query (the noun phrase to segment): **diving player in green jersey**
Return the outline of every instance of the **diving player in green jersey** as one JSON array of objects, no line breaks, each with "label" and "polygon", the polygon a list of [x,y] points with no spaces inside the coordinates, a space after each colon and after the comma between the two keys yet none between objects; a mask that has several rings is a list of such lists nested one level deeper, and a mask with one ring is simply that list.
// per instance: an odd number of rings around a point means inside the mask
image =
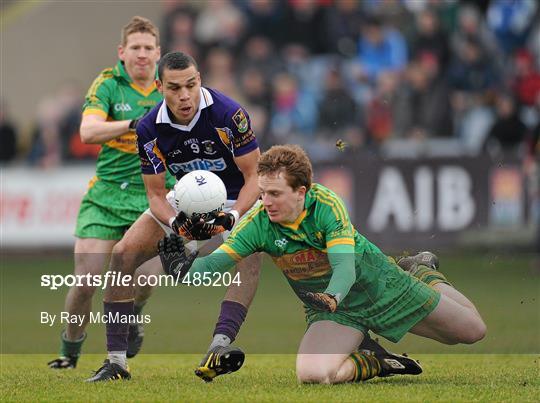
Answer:
[{"label": "diving player in green jersey", "polygon": [[[255,252],[267,252],[283,272],[294,291],[304,304],[308,328],[299,347],[296,366],[297,377],[300,382],[317,383],[338,383],[363,381],[373,377],[401,373],[414,373],[414,363],[406,357],[389,354],[382,356],[368,353],[358,348],[369,330],[397,343],[407,332],[433,339],[445,344],[474,343],[484,338],[486,327],[474,305],[462,294],[450,285],[442,273],[436,270],[438,263],[424,265],[434,256],[426,252],[400,262],[404,270],[354,229],[341,199],[330,190],[318,184],[312,184],[312,166],[305,152],[299,146],[273,146],[260,157],[257,171],[262,203],[248,214],[233,231],[227,241],[209,256],[195,259],[196,254],[186,254],[180,239],[173,235],[163,239],[158,246],[165,272],[182,277],[189,273],[192,279],[207,273],[227,271],[241,259]],[[200,221],[198,231],[212,232],[212,224]]]},{"label": "diving player in green jersey", "polygon": [[[103,144],[98,158],[95,178],[90,181],[88,189],[81,203],[75,231],[76,239],[74,251],[75,275],[101,274],[114,245],[120,240],[125,232],[149,206],[140,170],[140,163],[137,151],[135,128],[139,119],[163,98],[155,85],[156,64],[160,57],[159,32],[152,22],[143,17],[134,17],[121,31],[121,43],[118,47],[119,60],[115,67],[103,70],[94,81],[86,95],[80,131],[81,138],[84,143]],[[86,335],[85,331],[95,287],[71,287],[66,297],[65,310],[71,314],[85,315],[86,320],[82,325],[68,324],[61,337],[61,354],[59,358],[49,362],[49,366],[56,369],[75,368]],[[130,350],[128,356],[136,355],[142,341],[142,325],[130,325]],[[140,267],[137,274],[161,274],[160,261],[154,260]],[[138,288],[136,300],[136,315],[140,312],[150,293],[150,288]],[[168,185],[174,187],[174,178],[169,176]]]}]

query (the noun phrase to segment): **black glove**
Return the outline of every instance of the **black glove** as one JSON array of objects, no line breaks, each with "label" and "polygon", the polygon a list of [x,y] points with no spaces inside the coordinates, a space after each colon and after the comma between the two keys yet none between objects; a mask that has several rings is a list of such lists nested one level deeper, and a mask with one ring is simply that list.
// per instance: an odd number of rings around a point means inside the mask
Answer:
[{"label": "black glove", "polygon": [[158,242],[158,252],[164,271],[175,278],[182,280],[191,267],[198,254],[198,250],[186,256],[185,248],[181,237],[175,234],[168,235]]},{"label": "black glove", "polygon": [[181,211],[172,222],[171,225],[172,230],[177,234],[189,240],[200,240],[203,238],[197,238],[193,232],[195,225],[199,221],[197,217],[195,220],[192,218],[188,218],[186,214]]},{"label": "black glove", "polygon": [[200,219],[200,216],[194,214],[190,220],[195,224],[190,229],[191,232],[195,239],[209,239],[218,234],[232,229],[235,223],[236,219],[233,214],[220,211],[220,212],[214,214],[208,219],[214,218],[214,223],[207,223]]},{"label": "black glove", "polygon": [[129,131],[134,132],[136,131],[137,126],[139,122],[142,118],[141,116],[140,118],[134,119],[131,120],[129,124]]},{"label": "black glove", "polygon": [[335,312],[337,308],[337,301],[335,297],[329,294],[325,293],[302,292],[298,292],[301,299],[302,299],[310,305],[318,309],[329,312]]}]

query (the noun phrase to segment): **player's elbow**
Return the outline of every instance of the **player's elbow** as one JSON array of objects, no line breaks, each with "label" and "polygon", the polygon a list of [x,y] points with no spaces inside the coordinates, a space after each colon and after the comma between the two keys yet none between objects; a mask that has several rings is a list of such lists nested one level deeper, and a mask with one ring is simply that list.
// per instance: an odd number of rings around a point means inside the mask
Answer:
[{"label": "player's elbow", "polygon": [[85,144],[95,144],[96,142],[95,136],[93,135],[92,131],[85,127],[81,126],[80,130],[80,134],[81,142]]}]

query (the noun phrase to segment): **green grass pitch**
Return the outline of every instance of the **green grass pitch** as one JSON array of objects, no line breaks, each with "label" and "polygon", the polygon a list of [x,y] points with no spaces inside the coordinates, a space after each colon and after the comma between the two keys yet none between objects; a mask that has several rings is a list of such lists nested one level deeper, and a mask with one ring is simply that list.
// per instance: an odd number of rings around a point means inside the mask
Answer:
[{"label": "green grass pitch", "polygon": [[[395,352],[406,352],[421,361],[425,372],[419,376],[376,379],[360,384],[334,385],[298,385],[295,376],[295,353],[305,328],[302,309],[279,272],[266,262],[256,298],[237,342],[247,353],[246,363],[239,372],[217,378],[212,384],[205,384],[193,375],[193,371],[209,341],[225,288],[206,289],[162,287],[156,290],[145,311],[153,318],[147,326],[144,353],[130,361],[133,379],[128,382],[92,385],[82,383],[103,362],[105,346],[104,326],[95,324],[88,327],[89,336],[77,370],[57,372],[47,369],[46,362],[57,355],[59,334],[63,325],[48,326],[40,323],[40,311],[61,311],[66,289],[52,291],[39,286],[40,275],[44,273],[68,274],[71,269],[71,256],[3,257],[0,272],[1,353],[0,362],[0,401],[292,401],[446,401],[516,401],[540,401],[540,274],[534,266],[534,257],[517,255],[487,255],[441,256],[441,269],[454,284],[475,302],[488,325],[488,336],[474,346],[446,346],[414,336],[407,336],[398,344],[382,343]],[[101,292],[94,299],[93,311],[101,311]]]},{"label": "green grass pitch", "polygon": [[330,385],[298,385],[295,380],[294,365],[295,355],[260,355],[248,356],[245,366],[237,373],[216,378],[214,382],[206,384],[193,375],[193,367],[200,357],[193,355],[142,355],[133,360],[131,365],[134,378],[130,381],[95,384],[80,383],[103,357],[96,355],[88,355],[76,370],[60,372],[48,370],[43,366],[47,357],[40,355],[17,356],[9,355],[2,357],[2,401],[191,401],[195,402],[268,401],[312,402],[317,401],[393,401],[397,402],[412,401],[433,402],[481,401],[488,402],[502,401],[531,402],[539,400],[540,380],[538,369],[538,358],[530,355],[418,355],[425,368],[425,373],[414,377],[379,378],[360,384]]}]

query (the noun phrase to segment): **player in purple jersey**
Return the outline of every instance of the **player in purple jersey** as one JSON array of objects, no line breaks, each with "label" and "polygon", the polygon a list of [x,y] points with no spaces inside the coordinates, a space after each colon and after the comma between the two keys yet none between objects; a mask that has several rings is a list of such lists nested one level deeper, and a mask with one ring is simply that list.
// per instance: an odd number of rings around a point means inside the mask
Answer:
[{"label": "player in purple jersey", "polygon": [[[192,241],[187,247],[207,253],[221,244],[235,224],[253,205],[259,197],[256,168],[260,152],[246,111],[235,101],[218,92],[201,86],[201,77],[196,63],[192,57],[181,52],[173,52],[164,56],[159,63],[157,85],[164,98],[137,126],[138,146],[144,182],[150,207],[131,227],[119,243],[114,247],[109,270],[119,272],[123,275],[132,275],[139,265],[157,255],[157,243],[166,234],[176,233]],[[215,376],[239,369],[243,362],[243,352],[230,346],[235,338],[244,319],[257,287],[261,257],[254,255],[237,264],[237,270],[240,274],[241,284],[230,286],[225,296],[210,348],[199,368],[204,368],[205,380],[210,380]],[[195,232],[192,221],[174,209],[167,199],[168,191],[165,186],[165,169],[178,179],[188,172],[199,169],[211,170],[219,176],[227,187],[228,201],[225,210],[215,219],[212,233]],[[128,325],[121,320],[106,325],[108,357],[89,382],[131,378],[126,361]],[[133,313],[133,287],[112,286],[108,284],[104,297],[104,313],[110,317],[129,318]],[[199,240],[206,240],[212,238],[203,248]]]}]

